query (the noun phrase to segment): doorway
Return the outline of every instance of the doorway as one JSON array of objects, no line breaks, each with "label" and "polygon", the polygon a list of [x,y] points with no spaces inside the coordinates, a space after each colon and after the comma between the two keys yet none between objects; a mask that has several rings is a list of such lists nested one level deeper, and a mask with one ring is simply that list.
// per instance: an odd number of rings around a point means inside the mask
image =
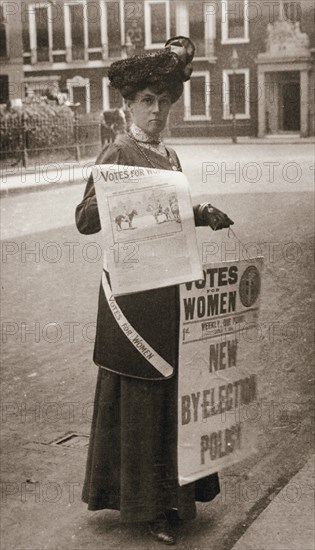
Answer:
[{"label": "doorway", "polygon": [[301,128],[300,118],[301,120],[300,103],[300,88],[299,73],[283,73],[279,88],[279,130],[285,132],[299,132]]},{"label": "doorway", "polygon": [[82,114],[86,113],[86,87],[84,86],[77,86],[73,87],[73,102],[74,104],[78,103],[80,104],[77,110],[78,113]]}]

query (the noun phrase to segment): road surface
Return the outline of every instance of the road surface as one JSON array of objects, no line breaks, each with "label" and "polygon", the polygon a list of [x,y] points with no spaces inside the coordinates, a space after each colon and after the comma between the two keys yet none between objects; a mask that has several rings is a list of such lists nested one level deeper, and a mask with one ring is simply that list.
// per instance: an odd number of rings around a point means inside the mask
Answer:
[{"label": "road surface", "polygon": [[[90,513],[80,499],[86,456],[86,437],[89,433],[97,368],[92,363],[93,342],[101,266],[101,234],[81,236],[73,224],[74,207],[81,200],[84,185],[73,186],[3,198],[2,267],[2,453],[3,489],[2,496],[2,548],[24,550],[115,549],[160,548],[159,544],[148,538],[145,526],[138,528],[120,525],[118,512],[105,511]],[[312,167],[309,146],[278,146],[270,150],[265,147],[212,147],[210,160],[205,146],[178,146],[177,150],[191,184],[195,201],[210,199],[213,204],[227,212],[234,221],[235,237],[225,232],[213,233],[209,228],[199,228],[198,235],[201,249],[206,250],[208,262],[261,252],[266,256],[260,318],[261,330],[257,337],[257,354],[251,359],[259,381],[260,413],[255,420],[259,437],[258,452],[244,462],[221,472],[221,495],[212,503],[198,505],[198,519],[178,529],[178,548],[229,550],[258,515],[304,464],[312,452],[312,390],[314,382],[312,367],[312,266],[313,234]],[[259,181],[223,181],[222,164],[227,157],[231,165],[240,162],[243,167],[250,162],[259,164],[263,172]],[[50,444],[70,433],[80,434],[76,448]],[[280,162],[282,176],[271,182],[263,163]],[[217,169],[210,162],[217,162],[219,172],[209,177],[209,170]],[[293,183],[293,169],[303,175]],[[291,162],[298,164],[300,171],[294,166],[282,168]],[[297,495],[293,486],[288,501]],[[204,162],[208,173],[203,181]]]}]

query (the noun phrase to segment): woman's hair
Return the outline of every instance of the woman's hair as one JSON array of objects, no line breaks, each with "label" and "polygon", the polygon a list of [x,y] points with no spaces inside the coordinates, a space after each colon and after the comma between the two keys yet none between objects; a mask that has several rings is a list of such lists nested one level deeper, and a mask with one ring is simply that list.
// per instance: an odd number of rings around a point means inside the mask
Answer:
[{"label": "woman's hair", "polygon": [[171,81],[162,80],[161,82],[157,82],[151,83],[145,82],[139,83],[136,85],[125,86],[124,88],[120,89],[120,93],[126,101],[134,101],[137,93],[147,88],[154,93],[159,94],[166,92],[170,95],[171,101],[173,104],[179,99],[182,94],[183,90],[183,85],[182,81],[177,81],[169,82]]}]

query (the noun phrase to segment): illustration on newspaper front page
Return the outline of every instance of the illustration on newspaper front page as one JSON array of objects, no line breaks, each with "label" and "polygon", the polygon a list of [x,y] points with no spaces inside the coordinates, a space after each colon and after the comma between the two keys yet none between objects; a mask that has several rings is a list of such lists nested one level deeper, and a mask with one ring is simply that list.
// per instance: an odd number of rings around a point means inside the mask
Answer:
[{"label": "illustration on newspaper front page", "polygon": [[104,269],[109,271],[112,291],[116,295],[142,291],[196,280],[202,278],[202,271],[197,244],[193,212],[187,178],[182,173],[141,167],[113,165],[101,165],[93,167],[93,173],[101,222],[104,233]]}]

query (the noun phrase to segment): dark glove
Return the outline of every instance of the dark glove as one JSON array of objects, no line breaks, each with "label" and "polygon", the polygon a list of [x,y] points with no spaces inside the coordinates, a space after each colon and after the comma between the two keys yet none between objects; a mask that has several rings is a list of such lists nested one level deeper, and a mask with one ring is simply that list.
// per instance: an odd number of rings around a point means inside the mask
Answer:
[{"label": "dark glove", "polygon": [[201,220],[204,225],[209,225],[214,231],[229,227],[235,223],[224,213],[210,204],[205,203],[199,206],[198,212],[198,216]]}]

